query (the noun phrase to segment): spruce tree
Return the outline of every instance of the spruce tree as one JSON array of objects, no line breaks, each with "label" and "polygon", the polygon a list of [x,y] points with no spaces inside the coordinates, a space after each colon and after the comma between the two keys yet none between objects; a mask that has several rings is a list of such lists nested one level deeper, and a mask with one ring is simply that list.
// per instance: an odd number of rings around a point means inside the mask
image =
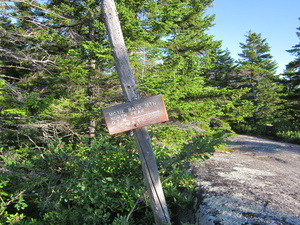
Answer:
[{"label": "spruce tree", "polygon": [[[3,1],[1,4],[1,31],[0,48],[1,94],[0,103],[1,107],[0,112],[0,126],[3,143],[8,143],[12,146],[17,143],[22,145],[24,137],[27,141],[29,140],[36,145],[33,137],[38,136],[35,132],[44,125],[50,129],[56,129],[51,122],[41,116],[52,102],[52,95],[40,95],[38,88],[28,85],[38,74],[47,73],[51,74],[51,70],[55,67],[54,64],[55,60],[47,50],[43,48],[40,41],[43,34],[48,32],[42,19],[44,13],[39,6],[39,4],[32,1],[27,3],[19,1],[15,2],[9,1]],[[16,137],[20,137],[19,142],[15,141]],[[41,140],[35,139],[40,142]]]},{"label": "spruce tree", "polygon": [[216,87],[223,88],[230,87],[230,80],[233,75],[235,71],[237,66],[234,59],[232,58],[228,49],[224,50],[220,48],[218,48],[215,53],[215,60],[212,62],[213,66],[209,73],[206,74],[206,79],[209,85],[216,86]]},{"label": "spruce tree", "polygon": [[[7,23],[9,32],[4,32],[1,47],[5,47],[12,53],[7,61],[7,56],[3,53],[1,59],[3,63],[17,63],[16,57],[22,56],[22,66],[26,65],[26,76],[19,71],[11,72],[7,70],[4,74],[16,76],[22,79],[15,84],[29,93],[33,92],[37,102],[47,102],[42,113],[38,111],[40,118],[49,118],[53,121],[61,120],[73,127],[76,132],[86,135],[91,139],[95,137],[95,127],[101,132],[105,127],[101,112],[102,108],[110,105],[124,102],[117,79],[110,48],[102,16],[100,0],[80,0],[64,1],[52,0],[47,2],[33,1],[15,2],[7,0],[6,9],[7,17],[14,18],[13,22]],[[240,93],[225,88],[228,82],[227,64],[232,66],[232,62],[227,53],[217,53],[221,43],[205,32],[213,25],[214,16],[206,15],[206,9],[212,5],[213,0],[179,1],[175,0],[155,1],[115,0],[135,77],[140,88],[142,97],[160,93],[164,95],[165,100],[171,121],[199,122],[208,126],[212,120],[228,117],[225,113],[232,112],[238,105]],[[213,72],[218,85],[213,83],[210,77]],[[18,40],[18,45],[13,45],[13,40]],[[27,37],[28,31],[35,36]],[[234,102],[231,96],[236,96]],[[244,116],[239,115],[239,120]]]},{"label": "spruce tree", "polygon": [[[36,99],[46,99],[48,109],[42,113],[54,122],[61,121],[75,128],[75,131],[85,134],[92,140],[95,136],[95,130],[97,125],[96,116],[99,122],[104,122],[101,116],[101,107],[105,106],[106,101],[116,100],[118,93],[114,87],[117,80],[111,70],[113,63],[104,25],[101,20],[101,14],[100,1],[54,1],[43,3],[37,1],[9,3],[5,2],[5,15],[10,29],[5,29],[1,45],[3,63],[8,63],[4,68],[13,68],[14,72],[6,70],[4,74],[22,78],[16,85],[22,87],[24,92],[35,93]],[[24,67],[26,74],[21,74],[19,69]],[[52,96],[51,102],[48,97]],[[12,104],[6,110],[12,107]]]},{"label": "spruce tree", "polygon": [[[165,96],[165,100],[171,121],[196,122],[209,123],[211,119],[220,116],[222,113],[214,100],[218,96],[224,94],[224,90],[218,90],[213,87],[205,87],[205,75],[212,65],[211,63],[214,57],[214,50],[220,46],[220,41],[215,41],[212,36],[208,35],[206,32],[212,25],[214,17],[205,15],[205,11],[207,7],[211,6],[212,1],[196,0],[198,1],[151,1],[151,4],[147,5],[143,14],[143,18],[148,18],[144,22],[144,27],[154,36],[152,49],[146,49],[147,59],[152,66],[139,80],[142,89],[146,90],[149,94],[156,94],[161,93]],[[150,56],[154,60],[148,60]]]},{"label": "spruce tree", "polygon": [[[299,108],[300,102],[300,43],[292,47],[292,49],[286,51],[288,52],[295,56],[295,60],[292,61],[286,65],[286,70],[284,74],[283,75],[283,81],[285,85],[285,89],[287,94],[287,101],[285,105],[287,111],[288,119],[292,120],[293,123],[298,123],[300,118],[300,106]],[[298,26],[296,34],[300,39],[300,27],[299,28]]]},{"label": "spruce tree", "polygon": [[250,122],[256,124],[259,122],[263,124],[267,123],[271,123],[277,108],[278,104],[280,101],[280,93],[281,87],[278,81],[278,76],[276,76],[276,71],[277,65],[270,53],[270,48],[266,40],[262,38],[260,34],[249,31],[246,37],[246,43],[240,43],[240,47],[242,48],[242,53],[238,55],[242,58],[238,61],[239,67],[234,82],[235,88],[244,87],[249,87],[251,90],[246,98],[247,99],[252,102],[255,108],[253,113],[252,122]]}]

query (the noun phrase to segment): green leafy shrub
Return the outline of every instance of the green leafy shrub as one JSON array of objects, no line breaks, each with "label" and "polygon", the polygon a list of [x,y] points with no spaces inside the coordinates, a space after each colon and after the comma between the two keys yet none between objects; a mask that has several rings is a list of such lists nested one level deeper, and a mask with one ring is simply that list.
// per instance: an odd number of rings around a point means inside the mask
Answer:
[{"label": "green leafy shrub", "polygon": [[275,134],[277,139],[292,143],[300,144],[300,127],[298,123],[293,122],[286,120],[280,120],[273,124],[274,130],[274,134]]},{"label": "green leafy shrub", "polygon": [[183,129],[173,126],[167,126],[169,127],[165,127],[157,129],[153,129],[152,132],[154,137],[154,142],[162,146],[167,146],[171,148],[178,149],[182,148],[183,144],[184,143],[188,140],[193,138],[193,137],[197,135],[197,132],[192,129]]},{"label": "green leafy shrub", "polygon": [[300,131],[280,131],[275,134],[281,139],[288,142],[293,143],[300,144]]},{"label": "green leafy shrub", "polygon": [[289,120],[279,119],[279,120],[275,122],[272,124],[247,124],[243,123],[239,124],[236,124],[232,126],[234,130],[238,133],[242,134],[246,134],[259,135],[264,136],[271,137],[277,140],[292,143],[300,144],[300,127],[297,123],[293,123]]},{"label": "green leafy shrub", "polygon": [[[9,223],[10,216],[23,215],[19,212],[23,212],[24,221],[28,221],[32,219],[48,224],[111,224],[113,219],[130,211],[135,202],[143,193],[143,185],[142,174],[138,158],[136,151],[132,147],[132,143],[126,143],[126,147],[121,145],[114,145],[104,140],[96,140],[89,146],[85,141],[75,144],[69,144],[59,141],[50,143],[47,149],[19,149],[17,153],[12,154],[13,150],[2,150],[1,165],[3,164],[6,171],[14,171],[1,173],[2,177],[9,181],[2,185],[7,197],[13,206],[19,214],[13,213],[6,204],[1,204],[2,219]],[[35,209],[29,209],[23,206],[22,211],[19,206],[22,202],[22,196],[26,199],[26,203]],[[13,197],[22,192],[22,195],[17,196],[21,199]],[[35,215],[30,212],[37,211]],[[18,200],[17,204],[14,202]]]},{"label": "green leafy shrub", "polygon": [[[116,135],[112,137],[103,136],[89,144],[87,140],[82,140],[75,143],[66,143],[60,140],[50,142],[47,148],[25,148],[19,149],[1,148],[0,161],[1,170],[0,172],[1,180],[0,223],[5,224],[12,224],[16,222],[20,224],[132,224],[154,224],[153,215],[145,189],[140,160],[132,138],[128,139],[125,135]],[[195,137],[188,142],[180,149],[170,148],[162,146],[155,146],[154,150],[156,155],[164,191],[172,218],[176,218],[183,211],[190,208],[193,203],[196,185],[196,181],[189,171],[188,163],[192,160],[203,160],[211,155],[222,141],[223,133],[219,132],[212,136],[206,135]]]}]

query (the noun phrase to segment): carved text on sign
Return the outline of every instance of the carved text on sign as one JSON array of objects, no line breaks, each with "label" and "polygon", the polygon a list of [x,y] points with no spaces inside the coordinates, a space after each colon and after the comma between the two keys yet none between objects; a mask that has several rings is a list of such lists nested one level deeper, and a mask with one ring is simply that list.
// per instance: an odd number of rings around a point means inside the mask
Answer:
[{"label": "carved text on sign", "polygon": [[162,95],[157,95],[151,97],[134,101],[129,102],[119,105],[103,109],[105,120],[110,134],[114,134],[119,133],[130,130],[162,122],[168,121],[168,117],[162,97]]}]

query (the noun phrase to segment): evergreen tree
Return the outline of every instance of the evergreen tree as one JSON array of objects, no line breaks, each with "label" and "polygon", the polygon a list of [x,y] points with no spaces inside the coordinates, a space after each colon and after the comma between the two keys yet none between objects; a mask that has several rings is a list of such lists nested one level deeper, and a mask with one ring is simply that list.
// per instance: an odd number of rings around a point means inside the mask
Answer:
[{"label": "evergreen tree", "polygon": [[240,44],[242,51],[242,53],[238,55],[242,58],[238,61],[239,65],[239,69],[234,81],[234,85],[237,87],[249,87],[251,91],[248,96],[247,99],[252,102],[255,108],[253,114],[252,123],[256,124],[259,122],[263,124],[267,123],[271,123],[272,119],[280,101],[280,94],[281,86],[279,85],[278,78],[275,73],[276,73],[277,63],[271,59],[270,48],[266,40],[262,38],[260,34],[249,31],[246,37],[246,42]]},{"label": "evergreen tree", "polygon": [[33,2],[28,3],[19,2],[13,3],[9,1],[3,1],[1,9],[1,31],[0,48],[1,94],[0,102],[1,106],[0,117],[1,126],[0,126],[3,143],[7,142],[11,145],[16,143],[17,137],[20,137],[18,144],[22,143],[22,137],[26,137],[26,140],[35,141],[27,134],[31,133],[31,136],[36,136],[32,134],[32,130],[36,131],[44,126],[52,129],[56,129],[52,124],[40,117],[50,105],[52,100],[52,95],[40,96],[36,88],[31,88],[28,84],[32,78],[43,72],[48,73],[53,69],[55,60],[47,50],[42,48],[40,40],[42,35],[48,31],[45,27],[41,18],[42,10]]},{"label": "evergreen tree", "polygon": [[[300,106],[299,108],[300,102],[300,43],[292,47],[292,49],[288,50],[287,51],[296,57],[294,61],[290,62],[286,67],[287,68],[283,76],[283,81],[286,87],[287,97],[287,103],[285,104],[287,112],[287,115],[289,115],[288,119],[290,119],[294,122],[299,122],[300,116]],[[300,38],[300,27],[296,29],[299,31],[295,33]]]},{"label": "evergreen tree", "polygon": [[[36,224],[41,223],[55,224],[132,223],[134,213],[140,223],[145,214],[132,211],[144,197],[142,182],[137,178],[140,174],[132,141],[127,138],[120,141],[119,136],[110,137],[98,134],[105,129],[101,112],[102,107],[124,102],[114,67],[111,51],[103,22],[100,0],[59,0],[39,1],[16,0],[14,1],[2,1],[1,9],[4,16],[1,25],[0,56],[1,69],[0,86],[0,130],[0,143],[4,172],[0,174],[6,179],[0,179],[0,183],[4,188],[4,199],[1,203],[1,222],[16,222]],[[155,149],[160,160],[161,173],[165,176],[173,175],[164,182],[171,200],[181,207],[188,202],[186,196],[181,193],[196,185],[182,169],[193,158],[203,159],[209,157],[221,140],[224,132],[218,132],[215,136],[208,132],[200,138],[190,139],[204,130],[210,131],[211,127],[231,128],[224,121],[234,121],[241,122],[249,112],[250,102],[240,98],[249,90],[245,88],[238,90],[226,88],[232,68],[226,69],[226,65],[232,66],[232,61],[227,52],[219,51],[220,41],[216,41],[206,32],[212,24],[214,16],[206,16],[205,11],[211,4],[213,0],[151,0],[147,1],[125,0],[116,0],[117,6],[128,50],[135,75],[142,91],[142,97],[159,93],[163,93],[172,125],[179,124],[181,131],[170,129],[174,133],[162,132],[171,142],[175,139],[182,149],[159,147]],[[73,135],[86,135],[91,142],[68,142]],[[19,148],[12,150],[10,140]],[[27,138],[25,142],[19,139],[20,134]],[[122,187],[125,182],[127,189]]]},{"label": "evergreen tree", "polygon": [[206,79],[210,85],[215,86],[221,88],[230,87],[230,80],[233,75],[235,70],[237,66],[234,59],[230,56],[230,51],[229,53],[228,49],[224,50],[218,48],[215,54],[215,59],[213,63],[213,67],[207,75],[206,74]]},{"label": "evergreen tree", "polygon": [[211,6],[212,1],[197,0],[197,1],[173,1],[151,1],[145,8],[142,18],[146,18],[143,25],[153,36],[153,48],[146,48],[147,61],[151,67],[140,77],[139,82],[141,88],[151,94],[163,93],[171,121],[192,122],[197,122],[203,125],[207,128],[211,121],[224,115],[223,106],[228,99],[229,91],[206,85],[205,77],[211,68],[215,57],[215,51],[220,45],[220,41],[215,41],[212,36],[208,35],[206,32],[212,25],[214,17],[205,15],[205,11],[207,7]]},{"label": "evergreen tree", "polygon": [[[52,0],[47,2],[33,1],[24,2],[16,1],[5,1],[5,13],[7,21],[1,44],[2,49],[8,49],[9,55],[2,51],[1,62],[10,64],[2,74],[20,79],[14,86],[22,89],[26,92],[30,93],[31,111],[37,120],[48,118],[52,122],[63,121],[70,125],[76,132],[86,135],[92,140],[95,136],[96,128],[101,132],[104,128],[104,122],[100,112],[102,108],[109,105],[124,102],[114,67],[110,48],[103,21],[100,0],[80,0],[64,1]],[[212,120],[224,118],[226,113],[233,112],[238,105],[240,93],[236,90],[229,90],[225,88],[228,82],[228,74],[232,68],[232,60],[227,52],[219,52],[220,41],[216,41],[206,32],[212,24],[214,17],[206,15],[206,8],[211,6],[212,0],[189,0],[181,1],[173,0],[159,1],[153,0],[147,1],[117,0],[116,3],[134,74],[142,91],[142,97],[160,93],[164,94],[165,101],[172,121],[199,122],[207,127]],[[14,72],[8,71],[9,67],[19,61],[22,55],[22,65],[26,69],[21,71],[14,66]],[[16,103],[16,107],[6,106],[6,111],[20,106]],[[43,110],[37,110],[37,105],[44,105]],[[14,45],[14,40],[18,40],[18,45]],[[244,117],[239,113],[239,121]],[[212,83],[211,75],[216,82]],[[9,17],[14,19],[9,22]],[[25,35],[29,32],[31,36]],[[32,113],[26,116],[31,117]]]},{"label": "evergreen tree", "polygon": [[[59,121],[67,122],[79,132],[88,135],[91,139],[95,137],[96,121],[96,115],[101,114],[101,107],[108,101],[115,100],[120,92],[114,92],[117,80],[115,74],[110,72],[113,64],[104,24],[101,21],[101,14],[100,1],[50,1],[45,4],[38,1],[20,2],[14,4],[5,2],[6,11],[4,11],[9,29],[5,30],[1,45],[2,62],[7,64],[4,68],[13,68],[15,71],[3,71],[8,75],[22,78],[16,85],[23,88],[23,92],[36,93],[36,102],[44,99],[47,104],[47,111],[38,111],[55,123]],[[26,71],[26,75],[20,73],[18,62]],[[11,110],[12,104],[10,105],[3,113]],[[99,123],[104,119],[97,116]],[[40,114],[38,119],[35,115],[35,120],[41,120]],[[9,22],[9,18],[13,18],[13,22]],[[32,97],[30,103],[35,104]],[[49,97],[52,96],[51,103]]]}]

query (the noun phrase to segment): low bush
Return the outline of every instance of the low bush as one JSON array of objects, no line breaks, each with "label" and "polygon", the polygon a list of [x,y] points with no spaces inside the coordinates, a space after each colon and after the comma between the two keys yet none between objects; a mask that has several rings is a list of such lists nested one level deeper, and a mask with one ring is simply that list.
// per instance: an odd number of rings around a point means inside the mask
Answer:
[{"label": "low bush", "polygon": [[232,126],[235,132],[241,134],[259,135],[262,136],[269,137],[279,141],[283,141],[291,143],[300,144],[300,126],[296,123],[286,120],[279,120],[271,124],[248,124],[244,123],[240,124],[233,124]]},{"label": "low bush", "polygon": [[287,142],[291,143],[300,144],[300,127],[299,123],[293,122],[286,120],[281,120],[275,123],[274,124],[274,131],[277,138],[278,139]]},{"label": "low bush", "polygon": [[[0,209],[0,224],[72,224],[76,225],[109,224],[150,224],[154,223],[151,209],[145,188],[140,161],[133,140],[123,135],[112,137],[102,137],[89,144],[87,140],[82,140],[75,143],[66,143],[59,140],[49,143],[48,148],[29,148],[13,149],[2,146],[0,156],[0,186],[1,190]],[[212,136],[208,135],[194,137],[179,150],[160,146],[154,147],[165,194],[172,218],[176,217],[181,212],[193,204],[196,182],[188,169],[188,163],[192,160],[203,160],[211,155],[217,146],[222,143],[224,133],[219,132]]]}]

